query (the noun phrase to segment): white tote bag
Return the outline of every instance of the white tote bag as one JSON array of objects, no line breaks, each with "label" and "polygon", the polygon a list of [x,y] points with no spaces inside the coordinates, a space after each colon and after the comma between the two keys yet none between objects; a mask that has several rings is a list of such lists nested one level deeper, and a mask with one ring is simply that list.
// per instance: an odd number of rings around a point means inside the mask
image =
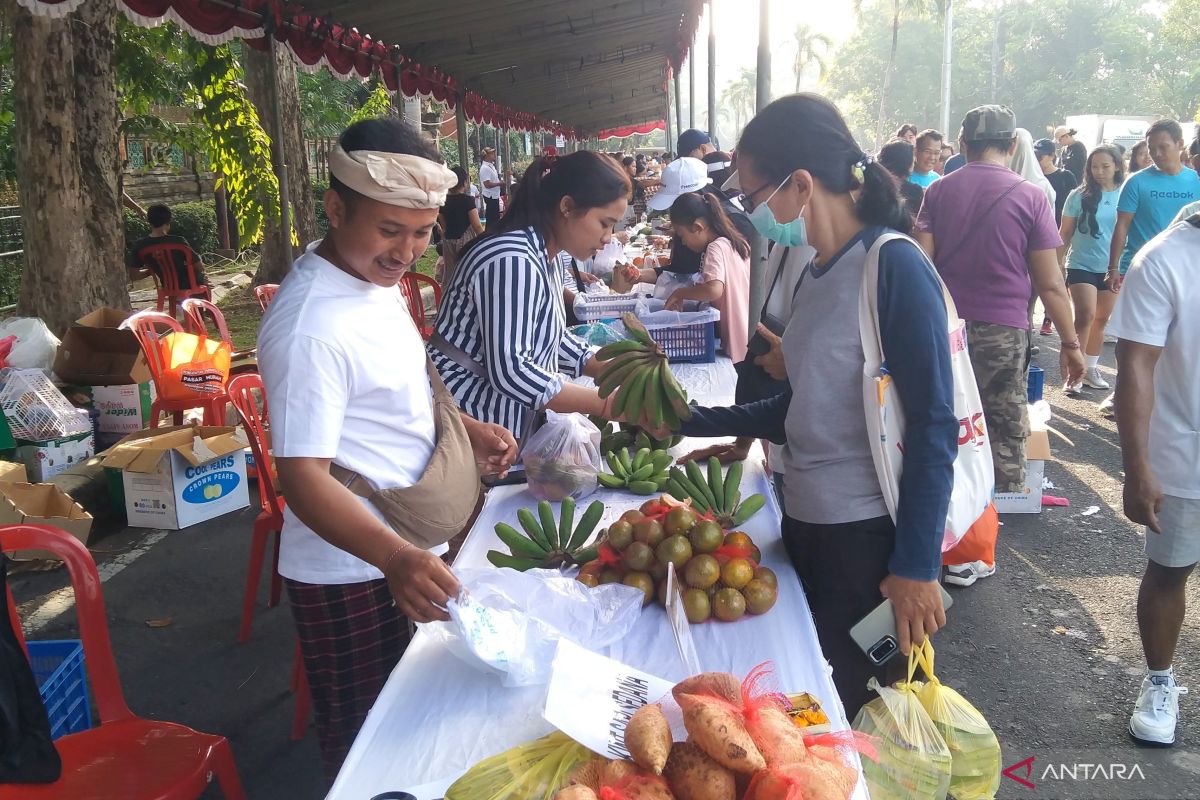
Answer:
[{"label": "white tote bag", "polygon": [[[994,469],[982,405],[966,345],[966,324],[958,315],[954,301],[931,263],[928,267],[941,286],[947,312],[947,332],[950,344],[954,391],[954,410],[959,422],[958,454],[954,463],[954,483],[945,525],[942,552],[946,552],[955,546],[984,512],[994,495]],[[899,498],[903,459],[905,417],[894,383],[886,370],[880,333],[878,301],[879,256],[881,247],[889,241],[902,238],[920,249],[914,241],[899,233],[887,233],[878,237],[868,252],[860,294],[859,313],[860,335],[864,354],[863,389],[867,425],[871,438],[873,460],[890,516],[895,520]]]}]

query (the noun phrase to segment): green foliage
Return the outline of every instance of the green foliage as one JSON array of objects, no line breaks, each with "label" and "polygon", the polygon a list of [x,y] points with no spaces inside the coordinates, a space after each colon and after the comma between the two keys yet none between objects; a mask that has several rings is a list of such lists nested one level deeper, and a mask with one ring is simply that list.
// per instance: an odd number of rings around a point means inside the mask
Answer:
[{"label": "green foliage", "polygon": [[16,171],[14,93],[11,26],[7,16],[8,6],[0,7],[0,183],[15,181]]},{"label": "green foliage", "polygon": [[314,180],[311,185],[314,199],[314,205],[317,234],[322,237],[328,232],[329,226],[329,222],[324,205],[324,195],[329,187],[328,183]]},{"label": "green foliage", "polygon": [[367,101],[370,93],[366,83],[356,80],[340,80],[327,70],[323,69],[315,73],[298,72],[298,78],[301,112],[306,136],[312,138],[330,138],[338,136],[348,125],[352,114]]},{"label": "green foliage", "polygon": [[24,271],[24,253],[19,255],[0,258],[0,306],[8,306],[16,303],[19,295],[21,277]]},{"label": "green foliage", "polygon": [[134,243],[149,235],[151,229],[147,222],[129,209],[123,209],[123,214],[125,245],[125,250],[128,251]]},{"label": "green foliage", "polygon": [[371,93],[363,104],[349,117],[348,125],[364,120],[390,116],[395,116],[395,109],[393,105],[391,96],[381,83]]}]

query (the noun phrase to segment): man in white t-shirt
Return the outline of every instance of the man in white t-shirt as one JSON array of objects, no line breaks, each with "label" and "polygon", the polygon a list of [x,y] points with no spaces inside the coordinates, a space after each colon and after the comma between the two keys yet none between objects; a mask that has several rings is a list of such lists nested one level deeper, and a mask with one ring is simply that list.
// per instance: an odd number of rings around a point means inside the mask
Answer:
[{"label": "man in white t-shirt", "polygon": [[[277,567],[285,582],[301,645],[325,771],[334,778],[368,711],[409,641],[409,623],[448,618],[443,608],[460,586],[438,553],[411,545],[387,523],[377,508],[330,474],[334,466],[359,474],[374,490],[413,486],[421,479],[439,442],[425,350],[397,283],[425,251],[441,205],[457,177],[439,162],[436,149],[418,132],[394,119],[373,119],[350,126],[330,156],[331,186],[323,198],[330,224],[329,234],[300,257],[276,294],[259,332],[258,356],[270,411],[273,451],[287,502]],[[480,469],[500,473],[511,463],[517,448],[508,431],[461,416]]]},{"label": "man in white t-shirt", "polygon": [[1200,386],[1200,271],[1200,219],[1199,215],[1169,226],[1137,252],[1123,283],[1108,329],[1118,340],[1116,352],[1120,375],[1114,400],[1125,473],[1124,512],[1131,521],[1146,525],[1145,546],[1148,562],[1138,594],[1137,615],[1148,672],[1143,681],[1129,725],[1129,733],[1137,741],[1156,746],[1174,745],[1179,696],[1187,690],[1175,684],[1172,663],[1185,612],[1185,587],[1200,556]]},{"label": "man in white t-shirt", "polygon": [[485,232],[493,232],[500,221],[500,200],[502,183],[495,165],[496,149],[490,146],[483,148],[479,173],[485,207],[486,222],[485,227]]}]

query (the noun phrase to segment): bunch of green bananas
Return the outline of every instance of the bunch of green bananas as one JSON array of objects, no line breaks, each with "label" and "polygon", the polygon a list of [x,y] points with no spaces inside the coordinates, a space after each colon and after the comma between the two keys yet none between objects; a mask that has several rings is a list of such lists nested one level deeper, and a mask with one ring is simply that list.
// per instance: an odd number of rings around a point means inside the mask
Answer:
[{"label": "bunch of green bananas", "polygon": [[640,322],[632,314],[626,313],[623,317],[623,322],[631,338],[602,347],[595,358],[608,364],[596,379],[602,399],[616,393],[612,409],[613,415],[652,430],[677,430],[681,422],[692,418],[686,394],[669,368],[666,354],[654,341]]},{"label": "bunch of green bananas", "polygon": [[682,440],[682,436],[675,435],[660,439],[655,438],[637,426],[625,423],[615,423],[606,421],[598,417],[589,416],[589,420],[599,428],[601,433],[600,451],[602,455],[618,452],[621,448],[629,448],[633,453],[645,447],[653,451],[661,450],[666,451],[678,445]]},{"label": "bunch of green bananas", "polygon": [[671,467],[666,488],[671,495],[681,501],[691,501],[693,507],[703,513],[711,513],[720,526],[727,530],[738,527],[764,507],[766,499],[763,494],[756,494],[741,500],[740,484],[743,472],[743,462],[735,462],[729,467],[728,475],[723,477],[720,462],[716,457],[711,457],[708,462],[707,474],[693,461],[688,461],[683,469]]},{"label": "bunch of green bananas", "polygon": [[528,509],[520,509],[516,514],[525,534],[505,523],[498,523],[495,527],[496,534],[510,550],[511,554],[493,550],[488,551],[487,558],[494,566],[524,571],[533,568],[558,568],[562,566],[581,565],[598,558],[598,547],[586,546],[604,511],[604,504],[594,500],[585,511],[577,526],[572,529],[576,504],[573,498],[567,497],[562,501],[558,521],[554,517],[553,508],[548,501],[540,501],[537,507],[537,517]]},{"label": "bunch of green bananas", "polygon": [[627,447],[605,456],[612,473],[601,473],[597,476],[600,483],[606,488],[615,489],[627,488],[636,494],[643,495],[651,495],[662,491],[666,486],[669,478],[668,470],[674,459],[667,451],[653,451],[649,448],[641,448],[632,458]]}]

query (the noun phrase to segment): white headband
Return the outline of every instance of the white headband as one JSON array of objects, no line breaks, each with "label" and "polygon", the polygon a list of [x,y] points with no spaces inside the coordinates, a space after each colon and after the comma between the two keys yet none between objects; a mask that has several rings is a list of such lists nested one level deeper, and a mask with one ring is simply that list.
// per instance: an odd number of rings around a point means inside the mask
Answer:
[{"label": "white headband", "polygon": [[456,174],[443,165],[419,156],[378,151],[358,150],[348,153],[339,145],[329,153],[329,167],[332,174],[347,187],[367,197],[389,205],[415,209],[434,209],[444,205],[447,192],[459,183]]}]

